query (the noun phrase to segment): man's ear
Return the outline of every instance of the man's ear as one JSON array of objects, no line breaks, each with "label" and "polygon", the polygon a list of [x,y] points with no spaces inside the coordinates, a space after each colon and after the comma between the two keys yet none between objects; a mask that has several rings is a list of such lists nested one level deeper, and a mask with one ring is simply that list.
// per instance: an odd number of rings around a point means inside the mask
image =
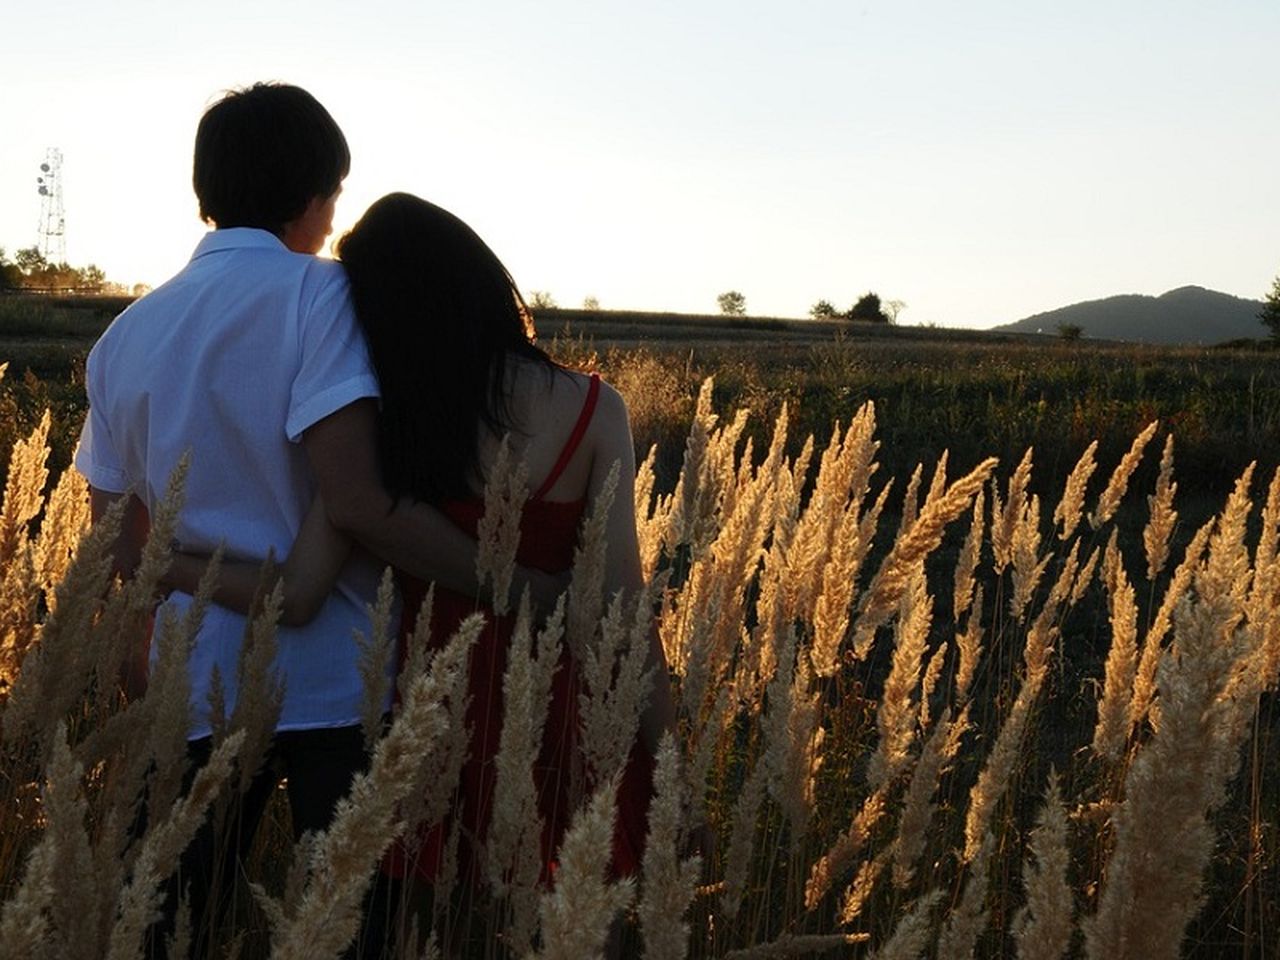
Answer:
[{"label": "man's ear", "polygon": [[313,196],[299,215],[282,226],[280,238],[287,248],[297,253],[316,254],[322,250],[328,237],[332,231],[332,224],[336,200],[341,190],[340,186],[331,196]]},{"label": "man's ear", "polygon": [[298,216],[282,225],[279,237],[286,247],[295,252],[304,253],[313,253],[317,251],[308,249],[311,239],[311,230],[307,227],[318,215],[320,209],[325,202],[323,198],[313,196],[304,209]]}]

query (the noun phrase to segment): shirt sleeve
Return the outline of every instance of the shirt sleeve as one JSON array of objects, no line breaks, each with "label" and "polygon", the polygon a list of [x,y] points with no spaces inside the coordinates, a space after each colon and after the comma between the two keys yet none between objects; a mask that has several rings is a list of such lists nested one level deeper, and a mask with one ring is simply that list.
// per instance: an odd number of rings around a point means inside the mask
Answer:
[{"label": "shirt sleeve", "polygon": [[74,466],[86,479],[90,486],[105,492],[122,494],[130,490],[131,486],[121,457],[115,447],[109,425],[100,399],[98,367],[92,352],[86,364],[86,390],[89,397],[90,405],[73,458]]},{"label": "shirt sleeve", "polygon": [[378,383],[369,358],[368,351],[355,319],[345,278],[335,263],[330,270],[324,284],[313,297],[304,296],[300,304],[298,321],[300,361],[297,374],[291,386],[286,428],[287,440],[296,443],[307,429],[323,418],[360,399],[379,396]]}]

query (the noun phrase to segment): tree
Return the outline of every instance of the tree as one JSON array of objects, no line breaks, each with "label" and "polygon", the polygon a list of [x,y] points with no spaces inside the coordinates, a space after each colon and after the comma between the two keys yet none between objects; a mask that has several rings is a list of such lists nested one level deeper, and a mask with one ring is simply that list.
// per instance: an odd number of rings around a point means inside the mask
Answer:
[{"label": "tree", "polygon": [[598,311],[600,308],[600,304],[598,298],[593,295],[588,295],[583,299],[582,309],[592,311]]},{"label": "tree", "polygon": [[827,320],[837,318],[838,312],[832,303],[824,299],[814,304],[810,309],[809,313],[811,317],[816,320]]},{"label": "tree", "polygon": [[75,286],[82,291],[91,292],[100,292],[106,280],[105,272],[98,266],[91,264],[89,266],[75,270],[76,280]]},{"label": "tree", "polygon": [[20,285],[21,272],[16,265],[8,261],[5,249],[0,247],[0,290],[16,288]]},{"label": "tree", "polygon": [[553,309],[557,307],[557,303],[549,291],[539,290],[531,290],[528,304],[531,309]]},{"label": "tree", "polygon": [[1058,336],[1062,339],[1068,341],[1074,341],[1079,340],[1082,336],[1084,331],[1081,325],[1073,323],[1062,322],[1057,325]]},{"label": "tree", "polygon": [[861,297],[845,315],[848,320],[860,322],[891,323],[891,318],[882,310],[880,297],[875,292],[868,292]]},{"label": "tree", "polygon": [[22,272],[28,275],[42,271],[49,265],[37,247],[18,249],[15,255],[15,263]]},{"label": "tree", "polygon": [[717,303],[722,314],[728,316],[743,316],[746,312],[746,302],[745,297],[740,291],[733,290],[720,294],[717,298]]},{"label": "tree", "polygon": [[906,302],[900,299],[893,299],[886,302],[882,308],[887,317],[890,324],[896,324],[898,316],[902,310],[907,307]]},{"label": "tree", "polygon": [[1280,342],[1280,275],[1278,275],[1273,282],[1272,288],[1264,301],[1262,309],[1258,315],[1259,320],[1269,329],[1272,339]]}]

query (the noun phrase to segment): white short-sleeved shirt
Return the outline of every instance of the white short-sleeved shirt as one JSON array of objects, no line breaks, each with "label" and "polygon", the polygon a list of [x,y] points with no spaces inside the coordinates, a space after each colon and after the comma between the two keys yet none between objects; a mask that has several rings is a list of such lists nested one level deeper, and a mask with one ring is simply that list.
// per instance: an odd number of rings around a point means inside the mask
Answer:
[{"label": "white short-sleeved shirt", "polygon": [[[207,552],[224,542],[228,558],[263,558],[273,548],[278,558],[286,556],[316,491],[300,439],[306,428],[357,399],[378,396],[377,382],[351,308],[345,276],[340,264],[291,252],[271,232],[238,227],[208,232],[181,273],[122,312],[89,354],[85,379],[90,407],[74,462],[93,487],[118,494],[133,490],[151,511],[163,497],[170,474],[185,452],[191,455],[177,537],[184,549]],[[304,627],[279,629],[277,665],[287,685],[278,730],[348,725],[359,721],[362,692],[353,630],[370,631],[366,606],[375,596],[379,569],[369,560],[352,559],[319,615]],[[213,605],[204,619],[190,663],[194,739],[210,733],[207,702],[213,668],[220,670],[230,712],[236,692],[237,662],[245,625],[243,616]],[[180,617],[191,603],[190,595],[174,592],[157,613],[158,624],[170,609]]]}]

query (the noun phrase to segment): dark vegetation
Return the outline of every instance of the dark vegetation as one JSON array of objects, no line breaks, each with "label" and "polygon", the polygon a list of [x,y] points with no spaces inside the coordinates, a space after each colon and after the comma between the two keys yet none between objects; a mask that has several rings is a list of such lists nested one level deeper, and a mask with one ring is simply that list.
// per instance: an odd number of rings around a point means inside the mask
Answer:
[{"label": "dark vegetation", "polygon": [[[1120,543],[1131,561],[1142,555],[1141,536],[1165,432],[1174,433],[1180,521],[1172,551],[1177,558],[1194,530],[1219,507],[1238,476],[1256,458],[1255,503],[1280,462],[1280,368],[1252,342],[1211,349],[1154,347],[1020,335],[828,322],[544,309],[536,311],[545,344],[566,363],[597,367],[623,392],[631,409],[639,457],[657,443],[659,487],[668,491],[676,478],[698,386],[706,376],[715,376],[715,409],[725,416],[740,406],[751,409],[748,433],[759,457],[784,402],[789,410],[791,454],[813,433],[820,447],[867,399],[876,403],[881,466],[872,486],[894,477],[897,496],[886,511],[881,539],[891,538],[907,477],[923,462],[926,481],[941,451],[950,450],[950,475],[966,472],[988,454],[1000,457],[1001,486],[1028,446],[1036,449],[1032,488],[1042,499],[1044,528],[1068,473],[1091,440],[1100,441],[1091,501],[1140,430],[1154,418],[1162,424],[1131,484],[1119,519]],[[0,468],[14,440],[30,431],[47,406],[53,412],[51,469],[56,475],[69,461],[84,410],[82,363],[94,339],[127,301],[0,297],[0,361],[9,363],[0,391]],[[1190,956],[1241,955],[1239,929],[1263,929],[1280,919],[1280,849],[1274,836],[1252,836],[1261,819],[1250,813],[1280,805],[1280,728],[1274,698],[1266,700],[1230,801],[1218,818],[1220,848],[1206,883],[1207,903],[1191,933]],[[1018,776],[1041,784],[1048,766],[1071,769],[1071,751],[1092,723],[1097,696],[1088,679],[1100,676],[1110,634],[1104,591],[1097,584],[1063,624],[1058,666],[1036,714],[1036,750],[1024,757]],[[1016,638],[992,638],[993,667],[978,682],[992,687],[983,698],[1006,707],[1017,666]],[[962,756],[941,789],[941,803],[960,804],[979,757]],[[931,562],[930,578],[943,583],[959,549],[960,523]],[[848,707],[871,710],[878,689],[850,691]],[[1009,807],[1003,815],[1023,830],[1033,810]],[[1004,586],[989,584],[989,612],[1001,610]],[[947,630],[949,609],[939,608],[936,629]],[[1149,598],[1140,598],[1144,623],[1150,620]],[[976,717],[983,730],[993,728],[993,717]],[[1010,865],[1019,853],[1012,847],[1002,855]],[[1046,532],[1044,549],[1058,549]]]}]

